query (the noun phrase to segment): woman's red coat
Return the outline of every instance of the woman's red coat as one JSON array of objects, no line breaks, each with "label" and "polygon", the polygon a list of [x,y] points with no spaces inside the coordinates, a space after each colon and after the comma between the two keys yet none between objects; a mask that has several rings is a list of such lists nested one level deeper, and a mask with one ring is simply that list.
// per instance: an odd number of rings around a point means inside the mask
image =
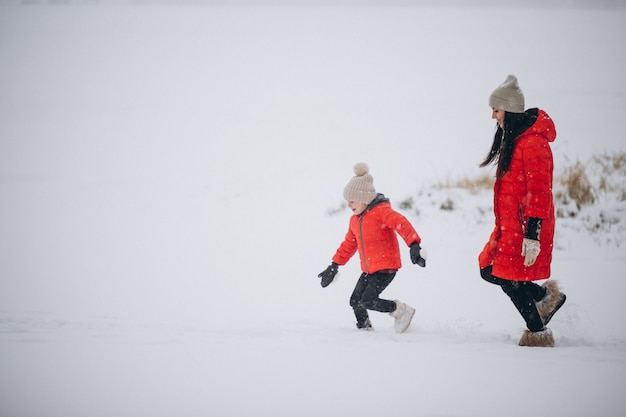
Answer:
[{"label": "woman's red coat", "polygon": [[408,246],[415,242],[421,242],[420,237],[406,218],[401,214],[392,209],[390,203],[386,199],[359,215],[350,216],[349,228],[344,240],[337,250],[332,260],[339,265],[345,265],[358,249],[360,257],[362,271],[369,274],[384,270],[396,270],[402,267],[398,241],[396,233],[400,235]]},{"label": "woman's red coat", "polygon": [[[510,169],[500,178],[496,179],[494,187],[494,203],[495,227],[487,243],[479,256],[479,265],[481,269],[491,265],[493,276],[505,279],[519,281],[531,281],[549,278],[552,255],[555,220],[552,190],[553,170],[553,158],[549,143],[556,139],[556,131],[552,119],[543,111],[539,109],[538,118],[532,126],[517,138]],[[521,254],[525,228],[529,217],[542,218],[539,240],[541,249],[535,264],[528,267],[524,267],[524,258]]]}]

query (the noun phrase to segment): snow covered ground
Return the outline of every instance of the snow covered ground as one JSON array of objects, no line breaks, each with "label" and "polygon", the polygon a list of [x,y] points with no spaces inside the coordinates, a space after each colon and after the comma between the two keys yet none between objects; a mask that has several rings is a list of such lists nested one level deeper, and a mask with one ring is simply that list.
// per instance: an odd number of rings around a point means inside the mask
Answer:
[{"label": "snow covered ground", "polygon": [[[479,279],[476,257],[492,229],[491,193],[439,186],[486,173],[477,167],[490,145],[494,127],[486,97],[511,72],[518,76],[529,106],[541,106],[555,119],[558,136],[553,148],[557,170],[578,161],[587,165],[593,155],[622,153],[626,149],[621,121],[626,110],[625,7],[473,7],[367,6],[263,5],[169,5],[146,2],[4,2],[0,7],[0,416],[14,417],[377,416],[386,413],[416,416],[622,416],[626,413],[625,236],[626,216],[621,192],[606,192],[574,218],[558,219],[553,272],[569,299],[551,323],[557,346],[549,350],[517,347],[524,323],[501,291]],[[350,213],[342,209],[342,191],[357,161],[368,161],[376,186],[396,207],[412,198],[413,206],[403,211],[421,235],[429,256],[426,269],[412,266],[404,250],[404,266],[384,296],[403,299],[418,310],[407,334],[395,335],[390,316],[371,314],[375,332],[357,332],[347,301],[359,272],[356,259],[340,269],[340,280],[323,290],[316,275],[325,268],[345,233]],[[604,173],[589,165],[590,180],[597,185],[605,175],[624,195],[624,170]]]}]

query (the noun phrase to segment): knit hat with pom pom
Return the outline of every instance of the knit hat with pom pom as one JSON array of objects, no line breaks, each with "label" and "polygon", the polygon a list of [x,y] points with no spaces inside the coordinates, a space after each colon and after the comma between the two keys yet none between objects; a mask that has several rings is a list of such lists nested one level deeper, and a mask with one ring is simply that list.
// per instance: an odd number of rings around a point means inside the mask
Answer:
[{"label": "knit hat with pom pom", "polygon": [[497,87],[490,96],[489,101],[489,105],[490,107],[512,113],[524,113],[524,108],[525,102],[523,93],[518,84],[517,78],[513,75],[508,75],[504,83]]},{"label": "knit hat with pom pom", "polygon": [[373,178],[369,173],[369,168],[367,164],[361,161],[354,166],[355,177],[350,180],[344,189],[344,198],[348,201],[352,201],[365,204],[369,204],[376,196],[377,194],[373,185]]}]

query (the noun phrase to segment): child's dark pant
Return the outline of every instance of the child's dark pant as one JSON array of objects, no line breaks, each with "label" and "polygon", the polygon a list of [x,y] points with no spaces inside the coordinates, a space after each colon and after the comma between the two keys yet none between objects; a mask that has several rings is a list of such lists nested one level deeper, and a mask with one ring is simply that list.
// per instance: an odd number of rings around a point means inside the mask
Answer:
[{"label": "child's dark pant", "polygon": [[534,332],[542,330],[544,326],[543,322],[537,310],[535,302],[541,300],[545,295],[546,289],[530,281],[514,281],[503,279],[496,277],[491,274],[492,268],[490,265],[489,267],[481,269],[481,277],[486,281],[493,284],[499,285],[502,289],[509,297],[517,309],[524,319],[529,330]]},{"label": "child's dark pant", "polygon": [[396,302],[379,298],[380,295],[394,279],[396,272],[387,273],[379,272],[371,274],[363,273],[358,280],[350,299],[350,304],[354,311],[358,323],[364,323],[368,318],[368,314],[367,310],[372,310],[382,312],[393,312],[396,308]]}]

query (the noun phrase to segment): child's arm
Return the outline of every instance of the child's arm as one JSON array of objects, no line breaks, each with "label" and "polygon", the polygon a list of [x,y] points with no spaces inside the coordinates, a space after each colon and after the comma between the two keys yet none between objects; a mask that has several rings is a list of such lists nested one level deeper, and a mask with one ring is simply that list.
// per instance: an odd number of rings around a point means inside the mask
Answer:
[{"label": "child's arm", "polygon": [[406,217],[392,209],[390,207],[383,217],[383,221],[387,227],[389,227],[396,231],[410,248],[410,255],[412,263],[425,268],[426,261],[425,257],[422,256],[420,242],[421,244],[421,238],[410,223]]},{"label": "child's arm", "polygon": [[357,251],[357,243],[356,236],[349,230],[346,235],[343,242],[340,245],[332,259],[333,262],[339,265],[345,265],[349,260]]},{"label": "child's arm", "polygon": [[383,222],[385,225],[398,233],[409,247],[414,243],[421,243],[421,239],[417,232],[405,216],[390,208],[388,208],[384,213],[382,217]]}]

